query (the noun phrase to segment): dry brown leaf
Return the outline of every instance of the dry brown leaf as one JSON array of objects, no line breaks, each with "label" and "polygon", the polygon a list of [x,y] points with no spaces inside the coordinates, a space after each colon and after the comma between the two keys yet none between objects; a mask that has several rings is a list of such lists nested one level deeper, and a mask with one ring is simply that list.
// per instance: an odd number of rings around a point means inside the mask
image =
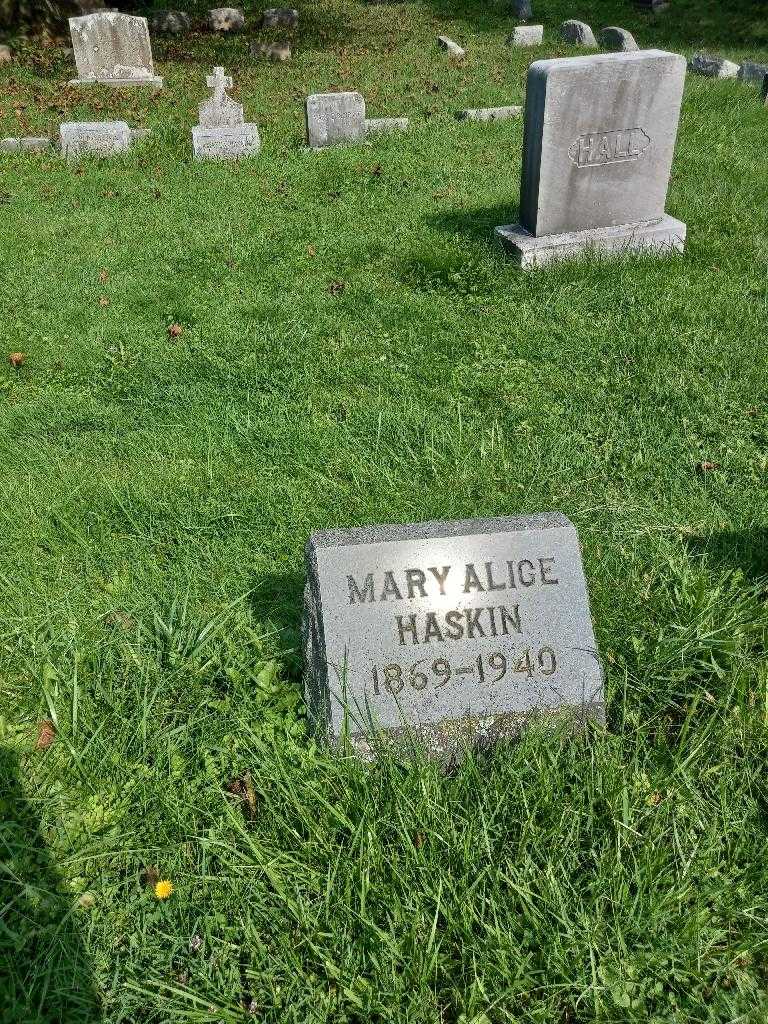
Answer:
[{"label": "dry brown leaf", "polygon": [[174,323],[168,327],[168,335],[173,338],[179,337],[182,333],[183,329],[181,325],[177,323]]},{"label": "dry brown leaf", "polygon": [[328,289],[329,293],[333,296],[338,296],[342,294],[345,288],[345,282],[338,280],[334,280],[330,285]]},{"label": "dry brown leaf", "polygon": [[39,723],[37,739],[35,745],[35,749],[40,750],[44,750],[51,746],[55,739],[56,735],[56,727],[52,720],[48,719],[44,719]]},{"label": "dry brown leaf", "polygon": [[311,257],[317,256],[316,255],[317,251],[315,246],[310,244],[307,248],[307,254]]},{"label": "dry brown leaf", "polygon": [[696,468],[699,472],[704,473],[720,468],[720,464],[715,462],[706,460],[702,460],[701,462],[697,464]]},{"label": "dry brown leaf", "polygon": [[104,308],[110,305],[110,301],[108,297],[102,295],[99,300],[100,306]]},{"label": "dry brown leaf", "polygon": [[109,280],[109,275],[106,269],[102,269],[99,274],[99,281],[102,283],[107,283]]},{"label": "dry brown leaf", "polygon": [[9,362],[13,367],[17,368],[23,365],[26,359],[26,354],[22,352],[13,352],[9,354]]},{"label": "dry brown leaf", "polygon": [[144,867],[141,873],[141,882],[146,886],[153,889],[160,879],[159,869],[153,865],[149,865]]}]

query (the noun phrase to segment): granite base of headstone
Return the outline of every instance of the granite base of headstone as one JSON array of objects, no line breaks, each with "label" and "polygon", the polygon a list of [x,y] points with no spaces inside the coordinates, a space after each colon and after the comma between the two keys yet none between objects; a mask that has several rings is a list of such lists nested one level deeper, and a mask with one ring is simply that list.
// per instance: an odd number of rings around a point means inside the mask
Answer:
[{"label": "granite base of headstone", "polygon": [[517,735],[524,726],[533,722],[582,726],[590,719],[604,723],[605,712],[602,671],[597,652],[578,538],[573,524],[560,513],[524,517],[331,530],[312,534],[308,542],[304,616],[305,692],[315,733],[335,746],[348,743],[361,756],[370,760],[382,745],[416,740],[432,757],[452,761],[465,747],[482,748]]},{"label": "granite base of headstone", "polygon": [[105,122],[69,122],[60,125],[60,140],[62,156],[68,160],[75,160],[86,156],[109,157],[129,150],[132,142],[132,133],[127,123],[121,121]]},{"label": "granite base of headstone", "polygon": [[148,86],[155,89],[162,88],[163,80],[154,71],[147,19],[110,10],[68,19],[78,77],[70,81],[70,85],[88,85],[97,84],[118,87]]},{"label": "granite base of headstone", "polygon": [[227,90],[233,87],[232,78],[225,75],[223,67],[215,67],[212,75],[207,77],[206,83],[213,91],[212,95],[199,105],[199,124],[192,128],[193,153],[196,160],[234,160],[257,154],[260,149],[260,138],[257,125],[244,122],[243,107],[227,95]]},{"label": "granite base of headstone", "polygon": [[593,252],[607,255],[636,250],[658,253],[684,250],[686,226],[664,211],[676,139],[685,75],[685,59],[680,55],[654,50],[537,61],[528,68],[519,224],[497,227],[496,235],[521,268],[537,267],[556,259]]},{"label": "granite base of headstone", "polygon": [[305,101],[307,144],[314,151],[338,145],[349,145],[362,140],[365,135],[366,110],[363,96],[357,92],[310,94]]},{"label": "granite base of headstone", "polygon": [[489,122],[508,120],[519,117],[523,109],[521,106],[513,105],[507,106],[479,108],[468,108],[457,112],[455,116],[458,121],[466,121]]}]

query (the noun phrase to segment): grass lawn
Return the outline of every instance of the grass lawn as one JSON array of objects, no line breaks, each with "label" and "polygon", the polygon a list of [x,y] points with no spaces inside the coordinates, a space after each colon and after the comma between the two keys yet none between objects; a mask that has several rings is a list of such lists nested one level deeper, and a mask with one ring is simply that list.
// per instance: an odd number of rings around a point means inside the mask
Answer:
[{"label": "grass lawn", "polygon": [[[491,230],[516,218],[523,123],[455,124],[455,109],[522,102],[528,61],[567,53],[555,30],[565,16],[630,28],[642,45],[768,61],[768,16],[762,4],[676,0],[663,16],[643,15],[622,0],[533,0],[546,40],[536,52],[504,47],[511,20],[501,3],[365,5],[349,0],[304,3],[291,64],[261,66],[247,56],[247,39],[198,36],[153,42],[163,93],[68,89],[72,58],[31,46],[1,72],[0,135],[55,133],[60,121],[120,118],[154,132],[123,158],[69,167],[53,156],[4,156],[0,163],[3,345],[0,376],[0,1020],[5,1024],[162,1024],[168,1022],[511,1024],[762,1022],[768,1017],[768,496],[768,113],[747,85],[689,77],[667,210],[689,225],[685,257],[581,263],[523,275],[503,258]],[[365,766],[318,751],[306,735],[298,646],[305,539],[313,528],[550,511],[562,510],[578,525],[609,696],[609,725],[575,742],[530,733],[520,744],[444,776],[430,764]],[[262,132],[263,152],[243,166],[192,164],[189,132],[214,63],[235,75],[237,97]],[[336,88],[359,88],[372,116],[411,116],[410,133],[318,155],[302,151],[304,95]],[[454,65],[434,45],[439,31],[468,46],[467,60]],[[41,721],[54,722],[53,743],[36,750]],[[158,878],[175,886],[164,902],[152,892]]]}]

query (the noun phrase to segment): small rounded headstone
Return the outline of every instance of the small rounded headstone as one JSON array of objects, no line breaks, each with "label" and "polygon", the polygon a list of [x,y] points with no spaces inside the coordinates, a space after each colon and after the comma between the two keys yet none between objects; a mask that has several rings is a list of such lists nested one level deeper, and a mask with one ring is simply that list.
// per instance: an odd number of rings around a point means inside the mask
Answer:
[{"label": "small rounded headstone", "polygon": [[701,53],[697,53],[689,60],[688,67],[691,72],[707,77],[716,78],[736,78],[739,71],[739,65],[721,57]]},{"label": "small rounded headstone", "polygon": [[615,26],[609,26],[602,29],[599,35],[601,44],[605,49],[622,52],[628,52],[635,51],[639,49],[638,45],[632,35],[628,30]]},{"label": "small rounded headstone", "polygon": [[209,10],[209,25],[212,31],[225,33],[238,31],[244,28],[245,22],[245,16],[241,9],[230,7],[223,7]]},{"label": "small rounded headstone", "polygon": [[587,48],[597,48],[597,43],[591,28],[588,24],[574,19],[570,19],[562,23],[561,28],[561,37],[567,43],[580,46]]},{"label": "small rounded headstone", "polygon": [[155,12],[150,16],[149,23],[152,31],[159,34],[181,34],[191,30],[191,19],[188,13],[182,11],[170,10],[161,10]]}]

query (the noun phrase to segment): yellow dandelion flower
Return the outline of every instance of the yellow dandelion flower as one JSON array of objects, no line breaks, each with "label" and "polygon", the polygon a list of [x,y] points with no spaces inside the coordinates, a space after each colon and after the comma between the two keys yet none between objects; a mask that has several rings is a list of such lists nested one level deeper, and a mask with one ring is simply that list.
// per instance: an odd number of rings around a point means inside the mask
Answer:
[{"label": "yellow dandelion flower", "polygon": [[174,887],[170,880],[159,880],[154,887],[154,894],[158,900],[163,900],[168,898],[172,894]]}]

